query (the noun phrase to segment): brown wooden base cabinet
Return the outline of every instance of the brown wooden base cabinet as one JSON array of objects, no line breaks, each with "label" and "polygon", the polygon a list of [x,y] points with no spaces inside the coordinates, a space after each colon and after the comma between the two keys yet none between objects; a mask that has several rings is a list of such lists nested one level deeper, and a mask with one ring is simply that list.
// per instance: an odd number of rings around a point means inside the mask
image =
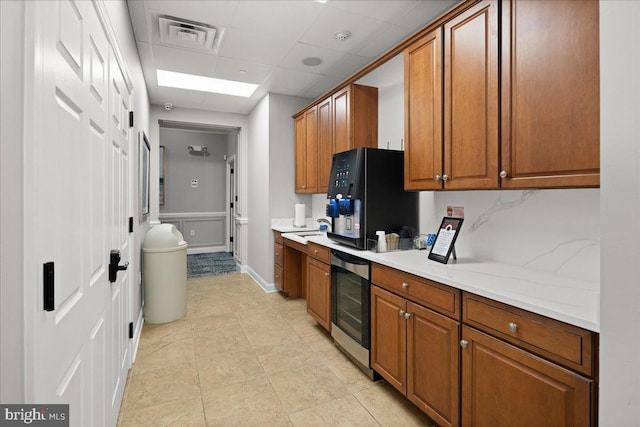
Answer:
[{"label": "brown wooden base cabinet", "polygon": [[459,426],[459,351],[460,323],[458,322],[375,286],[371,286],[371,360],[372,368],[384,377],[391,385],[397,389],[431,418],[443,426]]},{"label": "brown wooden base cabinet", "polygon": [[283,287],[284,283],[283,279],[284,275],[284,252],[283,239],[280,231],[274,231],[274,285],[279,291],[283,291]]},{"label": "brown wooden base cabinet", "polygon": [[330,255],[330,249],[326,247],[309,242],[307,246],[307,289],[306,293],[307,303],[307,313],[313,317],[319,325],[330,332],[331,328],[331,278]]},{"label": "brown wooden base cabinet", "polygon": [[592,409],[591,405],[594,385],[593,381],[509,344],[467,326],[462,327],[462,426],[518,427],[558,426],[592,426]]}]

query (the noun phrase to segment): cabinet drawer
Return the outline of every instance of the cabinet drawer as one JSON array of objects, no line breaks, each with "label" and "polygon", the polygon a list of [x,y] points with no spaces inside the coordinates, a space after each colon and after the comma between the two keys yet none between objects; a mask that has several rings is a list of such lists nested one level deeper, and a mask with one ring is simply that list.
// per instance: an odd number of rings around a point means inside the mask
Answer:
[{"label": "cabinet drawer", "polygon": [[274,231],[274,242],[277,243],[283,244],[283,240],[282,233],[278,231]]},{"label": "cabinet drawer", "polygon": [[308,242],[307,248],[307,255],[315,258],[328,264],[330,264],[331,260],[331,253],[329,248],[312,242]]},{"label": "cabinet drawer", "polygon": [[530,312],[468,293],[463,294],[463,322],[488,333],[496,336],[567,367],[590,376],[594,376],[594,355],[596,334],[586,330]]},{"label": "cabinet drawer", "polygon": [[445,315],[458,320],[460,319],[460,291],[456,289],[407,273],[374,263],[371,268],[372,283],[373,283],[398,295],[423,305]]},{"label": "cabinet drawer", "polygon": [[284,253],[284,249],[283,245],[279,243],[275,243],[274,246],[274,261],[276,265],[283,266]]}]

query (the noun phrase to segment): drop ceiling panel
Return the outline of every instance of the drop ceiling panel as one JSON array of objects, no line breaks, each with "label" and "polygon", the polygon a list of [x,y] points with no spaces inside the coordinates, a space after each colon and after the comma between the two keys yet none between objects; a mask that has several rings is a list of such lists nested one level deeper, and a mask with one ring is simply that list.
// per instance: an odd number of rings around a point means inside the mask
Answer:
[{"label": "drop ceiling panel", "polygon": [[292,41],[298,41],[309,27],[317,18],[323,10],[323,4],[311,1],[273,1],[269,2],[263,1],[239,1],[232,25],[233,28],[254,32]]},{"label": "drop ceiling panel", "polygon": [[385,52],[398,45],[398,41],[404,40],[415,32],[405,29],[407,28],[385,23],[370,37],[363,41],[357,48],[358,54],[365,56],[373,56],[378,52]]},{"label": "drop ceiling panel", "polygon": [[[297,43],[280,64],[281,67],[305,72],[309,72],[317,74],[325,74],[332,68],[338,65],[338,63],[345,54],[339,51],[324,48],[303,43]],[[303,64],[302,60],[308,57],[314,57],[321,58],[323,62],[316,66],[308,66]]]},{"label": "drop ceiling panel", "polygon": [[334,76],[325,76],[324,78],[304,89],[305,96],[312,98],[316,98],[332,89],[337,86],[344,80]]},{"label": "drop ceiling panel", "polygon": [[340,9],[379,20],[389,22],[394,18],[404,15],[414,8],[420,3],[424,3],[424,0],[402,1],[398,0],[394,1],[365,0],[349,1],[345,1],[341,0],[328,3],[333,8]]},{"label": "drop ceiling panel", "polygon": [[161,104],[168,102],[170,102],[175,105],[182,105],[188,103],[190,106],[195,105],[203,106],[205,96],[205,92],[163,87],[158,87],[157,95]]},{"label": "drop ceiling panel", "polygon": [[[247,83],[262,84],[276,67],[272,66],[250,61],[249,61],[219,57],[215,69],[214,77],[222,79],[238,81]],[[241,73],[241,69],[245,71],[245,73]]]},{"label": "drop ceiling panel", "polygon": [[198,75],[213,77],[218,59],[218,57],[189,50],[165,46],[154,45],[152,49],[156,68],[165,70]]},{"label": "drop ceiling panel", "polygon": [[[384,22],[346,11],[327,7],[301,39],[302,42],[334,50],[338,50],[344,52],[350,51],[373,35],[377,29]],[[353,35],[348,39],[343,41],[339,41],[334,38],[335,33],[344,30],[349,30]]]},{"label": "drop ceiling panel", "polygon": [[269,78],[267,84],[268,90],[271,92],[293,95],[298,91],[302,91],[306,88],[316,83],[324,77],[322,74],[307,73],[283,68],[276,68]]},{"label": "drop ceiling panel", "polygon": [[219,55],[223,57],[239,59],[271,65],[278,65],[295,45],[295,42],[268,36],[262,34],[235,29],[228,29],[219,51]]}]

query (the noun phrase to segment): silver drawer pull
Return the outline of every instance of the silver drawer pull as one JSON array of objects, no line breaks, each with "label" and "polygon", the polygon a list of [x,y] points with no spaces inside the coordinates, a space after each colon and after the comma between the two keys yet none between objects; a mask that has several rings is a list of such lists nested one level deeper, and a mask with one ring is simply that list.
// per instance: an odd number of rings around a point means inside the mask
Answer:
[{"label": "silver drawer pull", "polygon": [[404,316],[405,312],[405,310],[400,309],[399,311],[399,315],[402,316]]},{"label": "silver drawer pull", "polygon": [[459,343],[462,348],[466,348],[468,344],[468,341],[464,340],[461,340],[460,343]]},{"label": "silver drawer pull", "polygon": [[408,312],[404,314],[405,319],[409,319],[411,317],[411,313],[408,313]]},{"label": "silver drawer pull", "polygon": [[408,283],[404,282],[402,284],[402,288],[405,289],[407,289],[409,285]]},{"label": "silver drawer pull", "polygon": [[517,332],[518,328],[518,325],[515,323],[512,322],[508,324],[508,327],[511,332]]}]

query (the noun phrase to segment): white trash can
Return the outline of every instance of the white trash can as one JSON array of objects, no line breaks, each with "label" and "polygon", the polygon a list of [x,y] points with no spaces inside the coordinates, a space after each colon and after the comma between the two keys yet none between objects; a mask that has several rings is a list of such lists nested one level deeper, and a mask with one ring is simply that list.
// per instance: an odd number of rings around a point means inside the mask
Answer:
[{"label": "white trash can", "polygon": [[185,317],[187,309],[187,295],[186,291],[187,271],[187,244],[182,235],[173,224],[161,224],[151,228],[146,234],[143,244],[144,313],[145,321],[152,323],[166,323]]}]

